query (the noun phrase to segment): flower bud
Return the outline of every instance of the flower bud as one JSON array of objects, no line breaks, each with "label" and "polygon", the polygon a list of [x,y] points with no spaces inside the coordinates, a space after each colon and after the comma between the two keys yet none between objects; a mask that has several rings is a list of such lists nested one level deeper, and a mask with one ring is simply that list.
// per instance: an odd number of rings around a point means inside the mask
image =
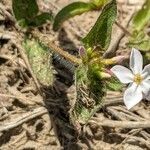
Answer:
[{"label": "flower bud", "polygon": [[107,65],[118,64],[122,63],[123,60],[125,60],[125,56],[118,56],[114,57],[110,59],[104,59],[102,60],[103,64]]},{"label": "flower bud", "polygon": [[101,72],[100,75],[101,73],[101,78],[111,78],[111,75],[105,72]]},{"label": "flower bud", "polygon": [[114,61],[114,63],[118,64],[122,63],[125,59],[125,56],[124,56],[120,55],[122,56],[117,56],[112,58]]},{"label": "flower bud", "polygon": [[86,51],[84,47],[82,46],[80,46],[78,50],[79,55],[80,57],[84,57],[86,55]]},{"label": "flower bud", "polygon": [[112,71],[108,69],[105,69],[105,72],[112,76],[114,75]]}]

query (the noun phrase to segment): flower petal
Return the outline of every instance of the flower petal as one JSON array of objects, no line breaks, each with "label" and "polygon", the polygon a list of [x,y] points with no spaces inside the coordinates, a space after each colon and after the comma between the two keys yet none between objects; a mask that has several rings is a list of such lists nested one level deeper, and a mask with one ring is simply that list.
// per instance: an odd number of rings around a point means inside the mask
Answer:
[{"label": "flower petal", "polygon": [[131,83],[127,89],[124,94],[124,102],[127,108],[128,109],[132,108],[134,106],[142,100],[143,96],[140,86],[136,85],[138,84],[132,83]]},{"label": "flower petal", "polygon": [[150,79],[150,64],[148,65],[146,65],[143,70],[142,75],[145,79]]},{"label": "flower petal", "polygon": [[119,65],[117,65],[113,67],[112,66],[111,70],[117,77],[120,81],[120,82],[125,83],[129,83],[133,82],[133,75],[131,71],[127,68],[123,66]]},{"label": "flower petal", "polygon": [[141,89],[145,96],[146,95],[150,92],[150,80],[144,80],[140,85]]},{"label": "flower petal", "polygon": [[143,58],[141,54],[137,49],[133,48],[131,52],[130,59],[130,67],[132,70],[134,74],[141,73],[142,73],[143,65]]}]

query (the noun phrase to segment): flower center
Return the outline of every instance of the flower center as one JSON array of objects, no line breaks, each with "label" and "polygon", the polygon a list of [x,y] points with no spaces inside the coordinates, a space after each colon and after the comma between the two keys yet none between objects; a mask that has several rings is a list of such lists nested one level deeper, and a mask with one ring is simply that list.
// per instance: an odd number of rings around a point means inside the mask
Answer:
[{"label": "flower center", "polygon": [[134,77],[134,82],[139,85],[139,83],[140,85],[143,79],[141,75],[140,74],[136,74]]}]

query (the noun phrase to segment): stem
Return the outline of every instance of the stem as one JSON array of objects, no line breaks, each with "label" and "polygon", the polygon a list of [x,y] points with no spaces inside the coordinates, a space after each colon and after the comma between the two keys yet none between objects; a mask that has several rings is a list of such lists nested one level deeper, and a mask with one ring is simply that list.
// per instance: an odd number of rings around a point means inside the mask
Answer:
[{"label": "stem", "polygon": [[73,63],[78,64],[78,65],[81,64],[82,60],[74,56],[63,50],[54,44],[55,43],[50,42],[50,40],[44,35],[37,31],[32,31],[32,35],[36,38],[42,43],[48,47],[62,56]]},{"label": "stem", "polygon": [[115,22],[115,23],[126,35],[131,36],[133,35],[124,27],[119,23],[116,21]]}]

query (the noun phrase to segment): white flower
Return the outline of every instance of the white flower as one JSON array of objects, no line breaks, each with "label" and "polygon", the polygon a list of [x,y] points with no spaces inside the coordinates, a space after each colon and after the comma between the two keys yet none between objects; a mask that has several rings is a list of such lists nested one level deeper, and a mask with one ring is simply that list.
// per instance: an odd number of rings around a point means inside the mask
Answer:
[{"label": "white flower", "polygon": [[111,70],[117,77],[120,81],[121,82],[126,84],[130,83],[124,94],[124,102],[128,109],[132,108],[132,107],[138,103],[144,98],[145,98],[148,100],[150,100],[150,64],[144,67],[144,70],[143,67],[143,59],[141,53],[137,50],[133,48],[131,52],[130,59],[130,70],[127,68],[123,66],[119,65],[114,66]]}]

